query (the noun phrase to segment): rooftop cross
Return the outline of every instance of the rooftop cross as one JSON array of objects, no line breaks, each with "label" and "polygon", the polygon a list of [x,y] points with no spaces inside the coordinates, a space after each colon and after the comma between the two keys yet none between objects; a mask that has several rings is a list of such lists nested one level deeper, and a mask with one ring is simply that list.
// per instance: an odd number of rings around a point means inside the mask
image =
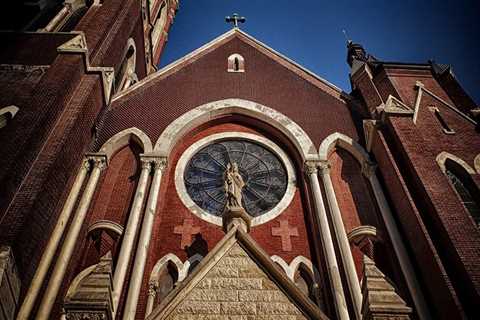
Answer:
[{"label": "rooftop cross", "polygon": [[237,28],[238,28],[238,22],[243,23],[247,20],[246,19],[245,17],[241,17],[236,13],[235,13],[231,16],[227,16],[225,19],[227,23],[233,23],[234,27]]}]

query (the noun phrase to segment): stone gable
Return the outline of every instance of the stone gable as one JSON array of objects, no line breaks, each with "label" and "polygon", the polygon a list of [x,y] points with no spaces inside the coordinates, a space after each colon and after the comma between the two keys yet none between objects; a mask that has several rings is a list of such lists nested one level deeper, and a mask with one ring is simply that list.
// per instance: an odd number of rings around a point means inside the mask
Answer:
[{"label": "stone gable", "polygon": [[306,319],[299,309],[295,306],[281,290],[253,260],[237,241],[206,274],[166,318],[178,320],[191,319],[233,319],[237,320],[262,319]]}]

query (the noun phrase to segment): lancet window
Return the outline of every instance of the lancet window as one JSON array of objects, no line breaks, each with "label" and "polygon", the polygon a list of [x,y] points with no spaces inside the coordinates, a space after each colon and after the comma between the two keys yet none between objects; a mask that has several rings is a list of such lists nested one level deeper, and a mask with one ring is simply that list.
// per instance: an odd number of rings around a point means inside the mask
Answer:
[{"label": "lancet window", "polygon": [[117,92],[124,90],[128,88],[132,85],[138,81],[135,71],[136,65],[136,48],[134,40],[130,38],[127,43],[124,56],[121,64],[115,76],[115,87]]},{"label": "lancet window", "polygon": [[480,192],[476,186],[469,173],[464,170],[461,166],[452,160],[448,159],[445,162],[445,174],[453,187],[459,196],[462,203],[472,217],[476,224],[476,225],[480,227]]}]

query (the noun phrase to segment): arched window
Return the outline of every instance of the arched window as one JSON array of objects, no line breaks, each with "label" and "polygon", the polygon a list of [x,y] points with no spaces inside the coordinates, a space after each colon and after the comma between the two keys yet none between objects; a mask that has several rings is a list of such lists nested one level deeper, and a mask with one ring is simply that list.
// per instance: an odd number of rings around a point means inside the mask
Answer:
[{"label": "arched window", "polygon": [[474,220],[478,227],[480,227],[480,206],[479,202],[480,197],[480,193],[474,182],[471,177],[463,168],[453,161],[448,158],[445,163],[445,173],[451,184],[454,188],[460,197],[463,204]]},{"label": "arched window", "polygon": [[245,63],[244,59],[241,55],[236,53],[229,56],[227,60],[227,71],[230,72],[244,72],[245,70]]},{"label": "arched window", "polygon": [[115,76],[115,87],[117,92],[121,91],[126,89],[139,80],[135,74],[136,62],[136,48],[134,40],[129,37],[122,62]]},{"label": "arched window", "polygon": [[18,107],[14,106],[10,106],[8,107],[7,107],[0,109],[0,129],[6,127],[15,116],[19,109]]},{"label": "arched window", "polygon": [[437,156],[437,161],[442,170],[459,197],[462,203],[473,219],[478,227],[480,227],[480,191],[470,175],[475,174],[475,170],[461,159],[446,152],[443,152]]}]

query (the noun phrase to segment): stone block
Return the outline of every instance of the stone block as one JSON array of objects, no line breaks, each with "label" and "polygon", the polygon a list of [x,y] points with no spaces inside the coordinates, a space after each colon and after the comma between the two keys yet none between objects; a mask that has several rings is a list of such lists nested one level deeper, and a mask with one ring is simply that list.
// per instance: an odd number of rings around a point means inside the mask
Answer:
[{"label": "stone block", "polygon": [[287,302],[289,301],[285,295],[281,291],[275,290],[250,290],[246,291],[238,291],[238,300],[248,302],[246,301],[257,302]]},{"label": "stone block", "polygon": [[291,303],[269,302],[259,302],[261,303],[257,303],[257,313],[261,315],[301,315],[300,311]]},{"label": "stone block", "polygon": [[185,301],[177,308],[176,312],[180,314],[203,315],[209,315],[220,314],[220,303],[215,302],[197,301]]},{"label": "stone block", "polygon": [[238,291],[234,290],[222,290],[200,289],[193,289],[187,297],[188,300],[193,301],[215,301],[219,302],[230,301],[238,301]]},{"label": "stone block", "polygon": [[221,303],[221,313],[225,315],[255,315],[256,313],[256,307],[255,303],[249,302],[224,302],[226,303]]}]

